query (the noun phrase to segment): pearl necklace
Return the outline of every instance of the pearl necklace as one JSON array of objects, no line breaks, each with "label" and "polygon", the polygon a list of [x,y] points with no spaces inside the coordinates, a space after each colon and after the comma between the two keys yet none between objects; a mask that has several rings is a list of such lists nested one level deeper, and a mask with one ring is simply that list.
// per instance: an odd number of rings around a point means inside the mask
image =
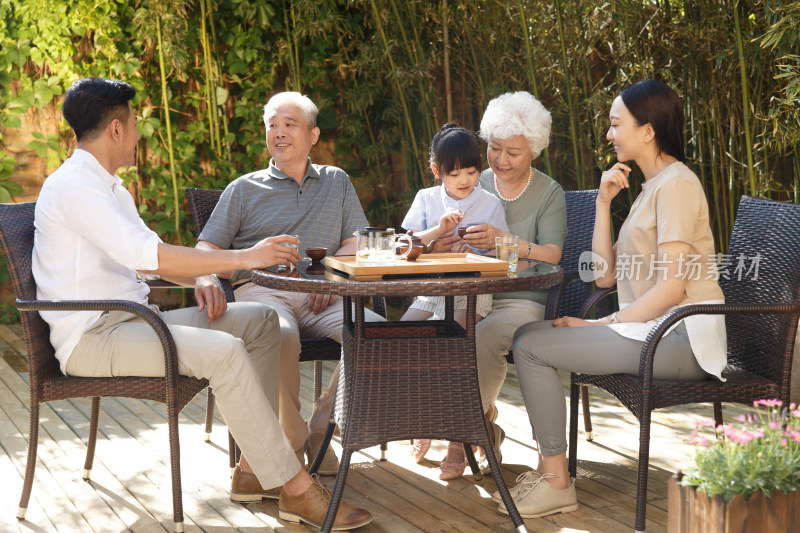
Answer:
[{"label": "pearl necklace", "polygon": [[513,198],[505,198],[501,193],[499,189],[498,181],[496,176],[493,172],[494,185],[498,195],[502,201],[509,203],[514,201],[520,198],[524,193],[527,189],[531,182],[532,176],[533,168],[531,167],[527,181],[526,185],[518,195]]}]

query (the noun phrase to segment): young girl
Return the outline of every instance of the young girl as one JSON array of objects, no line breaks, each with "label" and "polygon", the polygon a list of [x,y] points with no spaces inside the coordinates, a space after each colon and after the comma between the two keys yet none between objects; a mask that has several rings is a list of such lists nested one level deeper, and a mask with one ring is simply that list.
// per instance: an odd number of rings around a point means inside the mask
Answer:
[{"label": "young girl", "polygon": [[[489,224],[508,233],[503,207],[498,198],[482,189],[478,181],[481,169],[481,150],[476,136],[471,132],[454,124],[449,123],[444,125],[431,141],[430,156],[431,169],[439,185],[419,191],[401,225],[427,243],[450,234],[458,227]],[[444,318],[444,298],[419,296],[401,319],[415,322],[433,317],[439,319]],[[441,462],[439,478],[443,480],[454,479],[461,476],[466,465],[463,449],[459,443],[451,443],[448,449],[448,456]],[[488,315],[492,305],[492,295],[478,295],[476,307],[476,322]],[[454,298],[455,320],[464,328],[466,321],[466,295]],[[417,439],[411,454],[417,462],[421,461],[430,446],[430,439]],[[484,254],[490,250],[473,248],[462,239],[460,248],[480,254]]]}]

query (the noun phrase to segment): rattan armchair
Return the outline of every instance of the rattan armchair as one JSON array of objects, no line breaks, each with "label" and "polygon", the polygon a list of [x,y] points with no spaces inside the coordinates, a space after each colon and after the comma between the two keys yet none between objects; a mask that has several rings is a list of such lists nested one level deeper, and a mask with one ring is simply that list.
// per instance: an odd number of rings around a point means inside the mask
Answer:
[{"label": "rattan armchair", "polygon": [[[792,361],[800,307],[800,205],[742,196],[727,253],[729,261],[720,280],[726,303],[722,305],[690,305],[672,311],[650,332],[641,352],[639,374],[593,375],[572,373],[571,378],[569,468],[572,475],[576,475],[577,441],[577,396],[580,385],[593,385],[609,392],[637,417],[640,423],[640,439],[635,530],[644,532],[648,473],[651,412],[656,409],[690,403],[713,402],[716,425],[723,424],[721,401],[749,404],[756,400],[776,398],[789,403]],[[726,314],[728,361],[723,374],[727,381],[713,379],[697,381],[661,380],[652,377],[654,355],[659,341],[672,325],[692,314]],[[758,257],[758,271],[743,275],[735,269],[741,257],[750,260]],[[611,293],[614,289],[605,289],[596,293],[586,302],[581,316],[585,316],[596,302]]]},{"label": "rattan armchair", "polygon": [[[177,353],[173,339],[165,323],[147,307],[125,300],[81,301],[37,301],[36,286],[31,269],[34,232],[34,216],[35,202],[0,205],[0,247],[6,260],[21,316],[27,350],[31,401],[30,410],[30,429],[26,470],[17,519],[24,519],[32,488],[37,453],[40,403],[75,398],[92,398],[90,426],[83,476],[84,481],[90,478],[95,448],[101,397],[122,397],[153,400],[166,403],[169,431],[169,441],[171,464],[174,526],[176,532],[184,531],[181,485],[178,426],[178,414],[191,399],[208,385],[208,381],[179,375],[177,367]],[[166,377],[132,377],[92,378],[66,376],[62,373],[49,340],[49,327],[39,314],[40,310],[106,310],[125,311],[138,315],[155,330],[164,348]]]}]

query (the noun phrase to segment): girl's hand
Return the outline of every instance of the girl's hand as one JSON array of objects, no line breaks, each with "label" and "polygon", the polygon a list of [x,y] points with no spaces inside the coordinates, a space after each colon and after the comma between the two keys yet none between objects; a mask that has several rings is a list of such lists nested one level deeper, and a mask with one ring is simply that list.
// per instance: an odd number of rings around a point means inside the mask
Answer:
[{"label": "girl's hand", "polygon": [[587,327],[605,325],[601,322],[595,321],[589,321],[574,317],[562,317],[554,320],[553,325],[555,327]]},{"label": "girl's hand", "polygon": [[445,214],[440,218],[439,229],[444,232],[448,232],[452,230],[457,227],[459,223],[464,217],[463,213],[459,210],[455,211],[452,211]]},{"label": "girl's hand", "polygon": [[619,162],[603,173],[602,172],[597,201],[601,203],[610,203],[623,188],[629,188],[628,176],[632,169],[627,165]]},{"label": "girl's hand", "polygon": [[495,237],[498,236],[508,235],[508,234],[488,224],[482,224],[468,227],[467,232],[464,237],[464,239],[468,244],[474,248],[479,248],[493,250],[495,249]]},{"label": "girl's hand", "polygon": [[451,231],[438,239],[434,242],[434,246],[430,253],[454,253],[453,248],[455,243],[459,243],[461,239]]}]

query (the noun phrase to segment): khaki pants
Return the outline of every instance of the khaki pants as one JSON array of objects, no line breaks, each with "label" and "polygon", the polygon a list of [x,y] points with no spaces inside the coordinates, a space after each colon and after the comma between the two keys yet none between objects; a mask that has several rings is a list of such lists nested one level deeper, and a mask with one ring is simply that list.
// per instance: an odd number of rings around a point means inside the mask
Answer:
[{"label": "khaki pants", "polygon": [[530,322],[542,320],[544,316],[545,307],[538,303],[523,299],[497,299],[492,302],[491,312],[481,321],[476,324],[476,351],[479,382],[484,413],[495,402],[506,377],[507,367],[505,356],[511,349],[514,334],[519,327]]},{"label": "khaki pants", "polygon": [[[236,302],[258,302],[273,307],[279,316],[281,340],[279,420],[294,450],[300,449],[307,441],[309,429],[315,433],[323,432],[328,423],[338,383],[339,367],[334,371],[328,387],[315,404],[307,426],[300,412],[300,381],[299,358],[301,347],[300,338],[318,338],[327,337],[341,343],[342,339],[343,313],[341,301],[337,301],[317,315],[307,310],[308,298],[307,294],[276,290],[259,286],[252,283],[247,283],[235,291]],[[365,320],[370,321],[383,321],[384,317],[365,309]]]},{"label": "khaki pants", "polygon": [[[178,369],[180,374],[209,380],[222,416],[263,487],[270,488],[282,485],[299,473],[300,466],[278,422],[277,415],[280,338],[275,310],[259,304],[230,304],[223,316],[209,324],[206,311],[201,312],[195,307],[159,313],[172,333],[178,351]],[[156,334],[147,323],[125,312],[112,311],[102,316],[83,335],[67,361],[66,367],[68,375],[101,377],[118,376],[163,376],[165,372],[162,346]]]}]

